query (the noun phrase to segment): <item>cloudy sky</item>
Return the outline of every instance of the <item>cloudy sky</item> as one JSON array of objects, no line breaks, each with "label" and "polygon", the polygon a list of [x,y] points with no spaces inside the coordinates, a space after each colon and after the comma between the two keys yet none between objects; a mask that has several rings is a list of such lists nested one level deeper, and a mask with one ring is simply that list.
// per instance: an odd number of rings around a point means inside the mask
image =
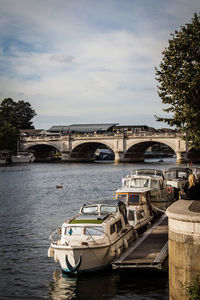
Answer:
[{"label": "cloudy sky", "polygon": [[169,35],[191,20],[195,12],[200,13],[200,0],[194,0],[35,0],[0,0],[0,101],[9,97],[16,101],[24,100],[29,102],[38,114],[33,120],[34,127],[47,129],[54,125],[66,125],[74,123],[118,123],[122,125],[133,124],[144,124],[158,128],[167,127],[166,124],[156,122],[153,114],[164,115],[162,111],[163,106],[157,94],[157,82],[155,78],[155,66],[159,67],[162,57],[162,51],[168,44]]}]

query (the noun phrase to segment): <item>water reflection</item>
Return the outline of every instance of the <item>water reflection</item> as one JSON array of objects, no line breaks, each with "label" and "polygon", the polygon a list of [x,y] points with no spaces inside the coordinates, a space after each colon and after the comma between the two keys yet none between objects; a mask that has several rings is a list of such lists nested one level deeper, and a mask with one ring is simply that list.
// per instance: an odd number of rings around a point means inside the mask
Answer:
[{"label": "water reflection", "polygon": [[54,270],[53,275],[53,279],[49,286],[49,297],[54,300],[84,299],[123,299],[152,300],[158,299],[167,300],[169,295],[168,294],[167,273],[154,272],[150,271],[115,271],[109,270],[96,273],[86,273],[78,276],[68,275],[59,270]]},{"label": "water reflection", "polygon": [[53,282],[50,283],[49,290],[51,298],[54,300],[72,299],[76,297],[76,284],[77,278],[72,276],[71,277],[63,274],[61,270],[54,270],[53,275]]}]

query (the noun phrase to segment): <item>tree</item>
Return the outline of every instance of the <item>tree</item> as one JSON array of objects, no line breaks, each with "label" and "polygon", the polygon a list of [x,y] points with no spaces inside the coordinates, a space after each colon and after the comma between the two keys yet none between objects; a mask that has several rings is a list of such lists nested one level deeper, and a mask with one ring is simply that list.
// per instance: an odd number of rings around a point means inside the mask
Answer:
[{"label": "tree", "polygon": [[169,46],[162,51],[163,57],[160,65],[160,69],[156,68],[156,78],[159,82],[158,89],[158,93],[161,98],[163,103],[169,105],[169,107],[163,110],[168,113],[172,114],[172,118],[166,118],[156,117],[157,121],[163,121],[167,123],[171,126],[176,126],[184,134],[184,138],[188,141],[191,146],[197,149],[200,149],[200,15],[195,13],[190,23],[180,27],[180,30],[171,35],[172,37],[169,41]]},{"label": "tree", "polygon": [[36,114],[29,103],[22,100],[21,100],[17,102],[14,101],[10,98],[6,98],[1,102],[0,109],[0,149],[6,149],[16,153],[17,149],[17,143],[19,139],[19,133],[20,129],[30,129],[35,127],[32,124],[31,120]]},{"label": "tree", "polygon": [[11,151],[15,153],[17,150],[17,145],[19,137],[19,130],[15,127],[14,127],[10,124],[7,123],[0,127],[0,149],[6,149]]},{"label": "tree", "polygon": [[7,98],[2,101],[2,102],[0,106],[0,126],[4,124],[10,124],[15,127],[21,129],[30,129],[35,127],[32,124],[31,120],[36,114],[34,110],[32,108],[29,102],[24,102],[26,101],[21,100],[17,102],[13,101],[11,98]]}]

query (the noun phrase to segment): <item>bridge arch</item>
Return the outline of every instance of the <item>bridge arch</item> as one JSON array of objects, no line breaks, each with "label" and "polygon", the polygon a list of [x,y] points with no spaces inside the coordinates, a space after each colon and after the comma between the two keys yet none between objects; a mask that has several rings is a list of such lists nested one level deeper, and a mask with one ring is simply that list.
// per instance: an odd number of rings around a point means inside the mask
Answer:
[{"label": "bridge arch", "polygon": [[[162,145],[167,147],[172,154],[176,154],[175,148],[174,150],[171,144],[170,146],[168,143],[161,142],[157,140],[156,141],[150,140],[148,141],[142,141],[132,144],[127,150],[124,155],[124,161],[136,161],[134,162],[144,161],[145,157],[145,153],[147,150],[149,148],[158,144],[158,145]],[[167,149],[166,150],[167,152]]]},{"label": "bridge arch", "polygon": [[35,157],[36,157],[36,161],[46,161],[55,159],[55,156],[53,156],[57,153],[60,153],[60,150],[54,145],[49,144],[45,143],[43,143],[38,144],[32,145],[26,148],[26,150],[29,150],[34,151]]},{"label": "bridge arch", "polygon": [[108,149],[114,156],[114,152],[112,148],[105,143],[95,142],[83,142],[85,143],[80,143],[74,147],[73,148],[71,152],[71,161],[83,161],[81,162],[90,161],[94,161],[95,159],[95,153],[97,149]]}]

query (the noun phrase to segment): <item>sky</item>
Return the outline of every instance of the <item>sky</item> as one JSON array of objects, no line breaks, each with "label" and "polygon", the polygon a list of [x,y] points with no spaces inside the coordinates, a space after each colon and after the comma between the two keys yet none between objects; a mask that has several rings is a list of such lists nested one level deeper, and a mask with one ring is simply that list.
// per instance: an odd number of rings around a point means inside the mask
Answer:
[{"label": "sky", "polygon": [[32,119],[33,125],[38,129],[48,129],[54,125],[61,125],[97,123],[118,123],[122,125],[146,125],[157,128],[167,127],[166,123],[156,122],[154,115],[166,116],[163,110],[164,106],[157,92],[158,83],[155,78],[155,67],[159,67],[162,57],[162,52],[167,45],[171,33],[190,22],[195,12],[200,13],[200,0],[52,0],[0,0],[0,100],[11,97],[14,101],[23,100],[29,102],[38,115]]}]

